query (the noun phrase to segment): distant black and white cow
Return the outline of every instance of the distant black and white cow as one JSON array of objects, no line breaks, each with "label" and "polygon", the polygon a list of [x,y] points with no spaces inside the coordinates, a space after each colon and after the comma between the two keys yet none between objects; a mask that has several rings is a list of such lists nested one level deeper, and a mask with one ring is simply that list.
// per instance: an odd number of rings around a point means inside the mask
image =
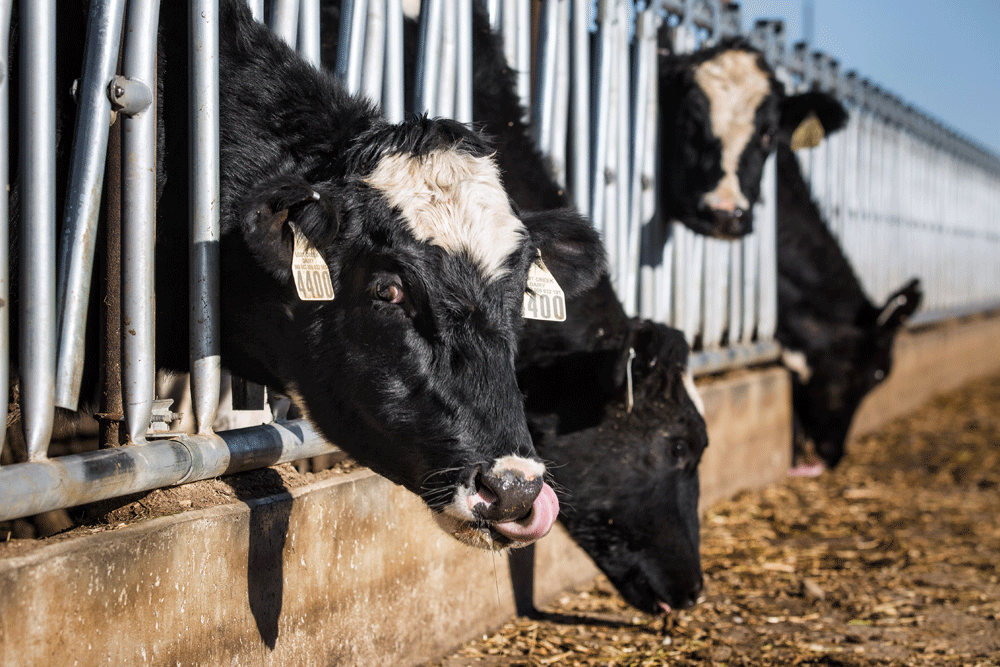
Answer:
[{"label": "distant black and white cow", "polygon": [[[741,40],[726,40],[716,46],[685,55],[673,55],[667,47],[661,48],[659,59],[659,103],[661,159],[660,207],[663,218],[680,221],[697,233],[724,239],[734,239],[752,232],[752,208],[759,198],[762,169],[776,131],[783,91],[759,52]],[[664,29],[661,40],[669,34]]]},{"label": "distant black and white cow", "polygon": [[[893,341],[902,323],[918,308],[922,295],[918,279],[910,280],[879,306],[870,302],[844,253],[822,217],[789,144],[790,133],[811,113],[822,125],[826,136],[843,126],[848,115],[838,101],[823,93],[806,93],[783,109],[777,148],[778,339],[785,348],[785,362],[793,371],[793,395],[796,466],[792,474],[818,474],[824,466],[835,467],[843,457],[848,431],[861,400],[891,372]],[[808,449],[811,442],[820,461],[816,462]]]},{"label": "distant black and white cow", "polygon": [[[242,0],[221,0],[220,9],[222,360],[236,375],[288,392],[324,435],[361,462],[424,498],[449,534],[486,549],[527,544],[546,534],[556,518],[559,504],[532,445],[514,367],[528,269],[538,252],[569,296],[591,288],[603,268],[601,244],[585,221],[564,217],[516,215],[501,184],[491,145],[459,123],[415,117],[398,125],[387,124],[368,103],[346,94],[329,76],[310,67],[252,17]],[[187,135],[186,10],[162,12],[164,180],[160,199],[157,275],[158,364],[183,371],[188,366],[187,323]],[[331,291],[320,300],[305,300],[291,267],[303,247],[314,249],[329,270]]]}]

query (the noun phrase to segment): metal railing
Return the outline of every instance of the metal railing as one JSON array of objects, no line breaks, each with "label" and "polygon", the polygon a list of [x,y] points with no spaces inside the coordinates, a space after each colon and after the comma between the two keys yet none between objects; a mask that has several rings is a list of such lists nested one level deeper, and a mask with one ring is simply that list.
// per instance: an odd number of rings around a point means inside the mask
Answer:
[{"label": "metal railing", "polygon": [[[89,58],[79,86],[80,111],[73,154],[69,204],[63,214],[62,254],[56,262],[54,71],[54,0],[21,2],[22,91],[13,91],[22,106],[20,144],[20,398],[29,462],[0,467],[0,520],[334,451],[306,422],[296,421],[214,433],[220,386],[218,312],[218,211],[210,206],[219,191],[216,0],[191,0],[190,47],[192,66],[191,277],[191,380],[196,436],[149,431],[166,410],[155,402],[153,264],[155,229],[155,37],[159,0],[93,0],[88,28]],[[630,0],[546,0],[540,6],[540,38],[532,51],[531,0],[488,0],[493,25],[504,31],[506,52],[539,143],[579,209],[590,216],[607,241],[612,279],[628,312],[676,326],[697,346],[691,364],[699,373],[776,357],[775,161],[765,165],[762,203],[754,214],[757,231],[737,243],[711,240],[654,219],[656,201],[657,33],[666,21],[672,29],[674,50],[680,54],[739,31],[738,7],[702,0],[664,0],[636,5]],[[990,304],[1000,293],[999,159],[852,74],[840,76],[832,59],[784,48],[778,23],[762,23],[749,35],[792,88],[816,85],[839,93],[852,110],[849,126],[803,158],[815,195],[873,297],[881,298],[912,274],[924,279],[927,310],[938,313]],[[47,455],[55,405],[74,408],[80,390],[78,332],[85,321],[93,252],[91,242],[107,144],[107,120],[112,106],[123,116],[123,314],[139,335],[125,337],[122,387],[125,396],[123,422],[132,445],[51,459]],[[378,99],[391,121],[404,114],[402,0],[342,0],[337,73],[350,90]],[[466,3],[423,0],[414,110],[471,119],[471,22]],[[319,62],[320,0],[251,0],[252,11],[312,62]],[[6,248],[0,248],[0,325],[8,315]],[[0,391],[7,391],[7,326],[0,326]],[[0,141],[7,141],[7,77],[0,77]],[[112,76],[123,4],[125,8],[122,76]],[[0,0],[0,28],[7,39],[12,1]],[[0,147],[0,177],[6,178],[6,147]],[[0,204],[0,239],[8,212]]]},{"label": "metal railing", "polygon": [[956,315],[994,309],[1000,306],[1000,158],[852,71],[842,74],[838,62],[823,52],[810,52],[807,44],[800,42],[786,49],[780,21],[762,21],[750,36],[792,91],[815,88],[833,94],[845,104],[850,116],[846,127],[812,149],[798,152],[799,161],[819,207],[873,300],[882,302],[912,276],[922,279],[924,303],[914,322],[920,324]]}]

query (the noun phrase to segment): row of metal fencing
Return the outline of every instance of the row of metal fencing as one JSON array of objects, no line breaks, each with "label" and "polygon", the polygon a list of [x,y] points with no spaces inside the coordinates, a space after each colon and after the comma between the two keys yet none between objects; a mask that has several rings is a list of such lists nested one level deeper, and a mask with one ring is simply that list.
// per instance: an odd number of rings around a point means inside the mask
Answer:
[{"label": "row of metal fencing", "polygon": [[[7,98],[21,103],[21,286],[20,405],[29,462],[0,467],[0,520],[331,452],[331,448],[305,420],[214,433],[221,383],[218,319],[218,144],[217,0],[187,1],[191,19],[192,156],[191,389],[195,435],[152,433],[149,425],[163,419],[168,409],[156,403],[153,351],[153,298],[155,122],[148,110],[155,79],[156,16],[169,8],[158,0],[91,0],[86,67],[78,86],[78,116],[61,245],[56,240],[54,100],[55,1],[24,0],[20,6],[22,91],[8,91],[6,76],[0,84],[0,180],[7,181]],[[491,24],[504,35],[504,47],[537,142],[578,207],[604,235],[613,283],[628,312],[676,326],[696,345],[691,362],[696,374],[776,358],[775,164],[772,157],[765,168],[754,233],[737,242],[707,239],[676,223],[650,224],[656,216],[657,47],[660,29],[670,28],[675,53],[689,52],[742,32],[738,5],[704,0],[487,0]],[[786,46],[780,21],[762,21],[745,37],[764,54],[790,92],[816,87],[836,93],[851,111],[848,127],[800,157],[818,202],[873,299],[883,299],[909,276],[920,276],[925,290],[924,320],[991,307],[1000,299],[1000,159],[852,72],[841,76],[836,61],[803,45]],[[350,90],[378,100],[390,121],[414,110],[472,121],[472,14],[470,2],[422,0],[414,109],[404,108],[403,22],[410,0],[341,0],[340,26],[322,26],[321,0],[250,0],[254,14],[317,66],[324,31],[340,30],[336,74]],[[134,446],[48,458],[55,405],[75,409],[80,389],[83,338],[110,116],[109,84],[124,119],[123,155],[122,222],[123,316],[139,334],[124,337],[122,425]],[[0,337],[0,391],[7,391],[7,248],[0,243]],[[1,55],[6,58],[12,0],[0,0]],[[116,79],[114,63],[124,19],[123,70]],[[0,222],[6,225],[6,190],[0,188]]]}]

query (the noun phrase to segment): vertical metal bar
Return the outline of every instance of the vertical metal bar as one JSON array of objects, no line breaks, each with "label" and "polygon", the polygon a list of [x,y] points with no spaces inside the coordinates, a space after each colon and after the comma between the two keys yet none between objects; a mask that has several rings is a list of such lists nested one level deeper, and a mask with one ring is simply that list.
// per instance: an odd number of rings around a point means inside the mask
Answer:
[{"label": "vertical metal bar", "polygon": [[337,76],[349,92],[356,94],[361,93],[362,79],[362,71],[364,63],[365,35],[365,24],[369,0],[345,0],[342,9],[341,24],[340,28],[341,32],[338,48]]},{"label": "vertical metal bar", "polygon": [[125,0],[95,0],[90,4],[83,71],[79,89],[79,105],[71,157],[71,167],[60,247],[57,299],[61,313],[55,401],[58,406],[73,410],[77,407],[83,368],[85,333],[107,147],[111,107],[108,90],[117,62]]},{"label": "vertical metal bar", "polygon": [[421,4],[420,19],[420,28],[418,45],[414,99],[414,112],[419,113],[427,112],[431,115],[435,115],[438,108],[438,100],[439,70],[441,66],[441,49],[442,32],[441,15],[444,9],[441,0],[423,0]]},{"label": "vertical metal bar", "polygon": [[463,123],[471,123],[473,119],[473,47],[472,24],[472,2],[458,2],[456,6],[456,54],[454,118]]},{"label": "vertical metal bar", "polygon": [[626,306],[630,315],[635,313],[635,294],[628,294],[627,275],[635,269],[629,262],[630,254],[629,239],[631,168],[631,151],[632,145],[631,127],[632,113],[631,90],[631,35],[633,23],[631,13],[632,5],[631,0],[619,0],[616,10],[618,17],[618,39],[615,58],[618,79],[617,110],[617,121],[615,125],[617,156],[617,177],[615,183],[615,207],[608,210],[614,221],[613,232],[617,238],[618,268],[617,290],[620,298]]},{"label": "vertical metal bar", "polygon": [[[8,245],[9,231],[8,203],[10,139],[9,134],[9,64],[8,60],[10,25],[13,4],[13,0],[0,0],[0,411],[3,415],[5,426],[9,396],[9,281],[8,277],[9,265]],[[6,427],[0,429],[0,451],[3,450],[6,432]]]},{"label": "vertical metal bar", "polygon": [[517,11],[515,15],[515,21],[516,29],[514,34],[516,51],[516,63],[514,67],[517,74],[517,90],[527,115],[526,122],[531,122],[530,112],[532,95],[531,84],[531,44],[532,30],[530,0],[506,0],[510,2],[517,2]]},{"label": "vertical metal bar", "polygon": [[253,17],[257,21],[263,23],[265,22],[264,11],[264,0],[247,0]]},{"label": "vertical metal bar", "polygon": [[298,52],[305,60],[317,68],[321,68],[321,10],[319,0],[301,0],[298,15]]},{"label": "vertical metal bar", "polygon": [[154,101],[147,109],[123,120],[123,175],[122,202],[123,234],[123,317],[129,324],[125,331],[124,341],[123,406],[127,434],[132,442],[141,442],[149,428],[155,389],[154,328],[154,279],[156,188],[156,134],[157,108],[155,103],[157,54],[156,49],[160,0],[129,0],[126,38],[123,63],[123,75],[128,79],[142,83],[154,94]]},{"label": "vertical metal bar", "polygon": [[538,58],[535,66],[536,72],[534,89],[536,93],[532,102],[532,133],[539,150],[546,155],[550,155],[554,141],[552,134],[555,110],[554,105],[556,86],[557,53],[559,32],[557,28],[561,0],[545,0],[542,6],[537,48]]},{"label": "vertical metal bar", "polygon": [[597,56],[598,79],[597,83],[596,126],[594,130],[593,143],[595,147],[595,156],[593,166],[593,196],[590,208],[593,225],[600,232],[604,233],[605,215],[605,203],[608,175],[608,149],[611,114],[611,92],[614,33],[612,27],[612,0],[598,0],[598,36],[599,44]]},{"label": "vertical metal bar", "polygon": [[221,380],[219,322],[219,270],[220,214],[219,207],[220,178],[219,141],[218,0],[192,0],[190,12],[190,88],[192,96],[190,113],[191,141],[189,151],[194,161],[191,172],[190,321],[191,373],[192,404],[198,433],[211,433],[217,410]]},{"label": "vertical metal bar", "polygon": [[364,28],[364,50],[362,59],[361,86],[360,93],[366,97],[380,103],[382,97],[386,31],[385,16],[385,0],[367,0],[366,20]]},{"label": "vertical metal bar", "polygon": [[21,4],[21,67],[20,114],[22,125],[20,140],[20,171],[22,188],[20,194],[21,223],[20,282],[20,348],[21,410],[29,461],[38,461],[46,458],[46,448],[51,437],[54,413],[56,342],[55,267],[56,257],[55,164],[55,59],[55,0],[23,0]]},{"label": "vertical metal bar", "polygon": [[272,7],[269,28],[295,50],[297,43],[297,36],[299,20],[298,16],[300,0],[272,0]]},{"label": "vertical metal bar", "polygon": [[441,17],[440,67],[437,71],[438,82],[437,97],[434,115],[444,116],[454,118],[455,108],[457,53],[456,35],[457,31],[457,4],[452,2],[444,2]]},{"label": "vertical metal bar", "polygon": [[754,216],[759,242],[759,296],[757,337],[761,342],[773,339],[777,324],[777,242],[776,238],[777,202],[776,189],[777,182],[776,171],[776,157],[773,153],[765,162],[761,182],[761,191],[767,193]]},{"label": "vertical metal bar", "polygon": [[403,76],[404,66],[403,19],[402,0],[386,0],[386,28],[385,61],[383,71],[384,86],[382,95],[383,103],[383,112],[387,120],[394,123],[401,122],[405,116],[404,87]]},{"label": "vertical metal bar", "polygon": [[590,48],[589,19],[587,12],[590,3],[579,0],[572,2],[572,53],[571,64],[572,68],[571,99],[570,107],[572,111],[572,195],[577,208],[583,215],[590,214],[590,172],[591,123]]}]

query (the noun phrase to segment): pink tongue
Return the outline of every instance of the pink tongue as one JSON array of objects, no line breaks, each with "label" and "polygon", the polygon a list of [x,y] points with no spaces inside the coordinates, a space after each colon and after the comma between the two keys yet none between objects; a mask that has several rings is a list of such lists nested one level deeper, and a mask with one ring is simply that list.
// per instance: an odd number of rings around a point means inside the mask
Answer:
[{"label": "pink tongue", "polygon": [[821,462],[810,465],[800,465],[793,468],[788,471],[788,475],[794,477],[817,477],[825,471],[825,465]]},{"label": "pink tongue", "polygon": [[666,603],[661,601],[657,603],[659,604],[659,605],[663,610],[666,614],[670,614],[672,610],[671,611],[671,607]]},{"label": "pink tongue", "polygon": [[534,501],[531,512],[525,519],[512,521],[501,522],[494,524],[494,528],[503,535],[520,544],[515,546],[524,546],[533,542],[546,535],[552,527],[558,515],[559,505],[556,495],[548,484],[543,484],[543,487]]}]

